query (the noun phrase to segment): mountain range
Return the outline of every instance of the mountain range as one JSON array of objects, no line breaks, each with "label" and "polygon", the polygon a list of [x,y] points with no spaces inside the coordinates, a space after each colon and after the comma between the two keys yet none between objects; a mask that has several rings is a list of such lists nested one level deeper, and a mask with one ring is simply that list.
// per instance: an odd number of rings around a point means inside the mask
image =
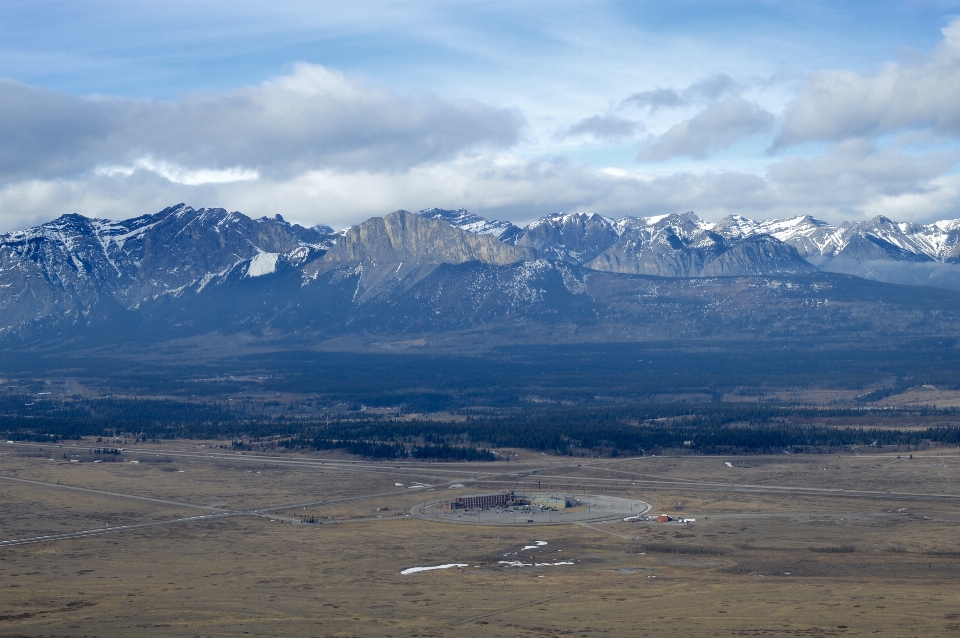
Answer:
[{"label": "mountain range", "polygon": [[[277,217],[255,219],[222,209],[194,209],[181,203],[157,213],[117,222],[71,214],[31,229],[0,235],[0,338],[10,347],[77,340],[95,344],[121,340],[160,341],[214,333],[244,335],[261,340],[296,338],[309,342],[464,333],[589,340],[672,338],[686,333],[755,332],[800,334],[824,329],[824,316],[834,328],[866,333],[922,325],[929,331],[957,313],[960,285],[960,219],[925,225],[892,222],[885,218],[834,226],[811,217],[759,222],[734,215],[712,224],[690,212],[657,217],[612,219],[589,213],[554,214],[521,228],[509,222],[487,220],[463,210],[427,209],[414,213],[398,211],[340,231],[324,226],[305,228]],[[911,290],[868,281],[941,287]],[[916,320],[926,313],[938,319],[932,323]]]},{"label": "mountain range", "polygon": [[[758,222],[734,214],[714,223],[702,221],[693,212],[645,218],[627,217],[615,220],[588,213],[558,214],[547,216],[522,229],[508,222],[486,221],[463,210],[426,209],[418,213],[478,234],[490,234],[507,243],[533,247],[552,257],[604,271],[680,277],[746,274],[773,274],[794,268],[799,272],[807,267],[793,261],[793,254],[768,239],[772,238],[794,249],[804,261],[822,271],[851,274],[873,280],[914,285],[930,285],[960,290],[960,219],[946,220],[927,225],[894,222],[882,216],[859,222],[845,222],[836,226],[810,216]],[[731,249],[750,252],[742,259],[729,254]],[[743,248],[747,246],[767,245],[765,250]],[[723,257],[719,263],[711,263],[711,258]]]}]

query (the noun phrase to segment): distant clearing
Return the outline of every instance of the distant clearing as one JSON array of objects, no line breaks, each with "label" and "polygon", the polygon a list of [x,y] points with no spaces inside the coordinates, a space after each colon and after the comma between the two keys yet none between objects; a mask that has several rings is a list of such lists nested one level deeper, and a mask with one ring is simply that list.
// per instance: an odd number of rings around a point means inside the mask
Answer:
[{"label": "distant clearing", "polygon": [[890,396],[878,402],[878,404],[892,406],[927,405],[935,405],[939,407],[960,407],[960,390],[940,389],[931,385],[922,385],[913,387],[904,392]]}]

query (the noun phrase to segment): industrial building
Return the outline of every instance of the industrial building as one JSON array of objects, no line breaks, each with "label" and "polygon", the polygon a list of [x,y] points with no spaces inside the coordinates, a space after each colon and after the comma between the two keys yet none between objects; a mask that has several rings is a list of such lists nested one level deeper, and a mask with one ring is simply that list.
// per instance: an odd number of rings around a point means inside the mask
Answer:
[{"label": "industrial building", "polygon": [[507,492],[498,494],[459,497],[454,501],[450,503],[450,510],[463,509],[468,509],[498,507],[504,507],[513,502],[514,498],[513,492]]},{"label": "industrial building", "polygon": [[536,507],[537,506],[543,509],[547,509],[559,511],[565,510],[570,505],[565,495],[551,494],[544,496],[538,496],[531,499],[531,504]]}]

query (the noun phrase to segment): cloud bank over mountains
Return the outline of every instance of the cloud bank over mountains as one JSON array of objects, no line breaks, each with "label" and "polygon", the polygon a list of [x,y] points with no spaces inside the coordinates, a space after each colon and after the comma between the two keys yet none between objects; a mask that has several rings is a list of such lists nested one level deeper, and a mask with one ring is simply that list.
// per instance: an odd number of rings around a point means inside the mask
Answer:
[{"label": "cloud bank over mountains", "polygon": [[511,101],[480,91],[457,98],[422,90],[399,91],[361,74],[303,61],[259,84],[231,90],[186,93],[169,100],[71,94],[0,78],[0,232],[26,227],[68,212],[123,218],[158,210],[176,201],[242,210],[255,215],[281,215],[298,223],[344,226],[396,208],[465,207],[482,215],[524,222],[558,210],[586,210],[611,216],[647,216],[693,209],[707,220],[733,213],[761,219],[807,214],[834,221],[885,215],[896,219],[926,221],[960,215],[960,18],[943,27],[941,40],[930,53],[916,53],[867,72],[835,69],[770,79],[735,73],[708,73],[695,81],[606,96],[607,109],[589,112],[570,107],[560,128],[539,113],[531,97]]},{"label": "cloud bank over mountains", "polygon": [[928,57],[913,61],[891,62],[874,74],[862,74],[840,70],[827,71],[811,75],[801,86],[795,98],[786,106],[782,129],[774,143],[775,149],[811,141],[838,141],[856,137],[892,134],[913,130],[929,131],[934,134],[953,137],[960,135],[960,18],[942,29],[944,40]]},{"label": "cloud bank over mountains", "polygon": [[716,152],[730,147],[740,140],[773,131],[775,116],[759,106],[740,97],[730,97],[713,103],[695,116],[674,125],[651,144],[641,150],[638,159],[657,161],[679,156],[698,158],[707,158]]},{"label": "cloud bank over mountains", "polygon": [[348,170],[405,170],[418,165],[452,159],[468,149],[509,147],[516,143],[524,120],[516,110],[493,108],[478,102],[443,100],[428,93],[406,96],[350,78],[325,67],[300,63],[290,75],[274,78],[258,86],[225,93],[197,93],[173,101],[135,100],[101,96],[73,97],[4,80],[0,84],[0,97],[5,105],[0,131],[7,147],[0,162],[0,177],[5,183],[24,178],[71,178],[92,168],[118,171],[151,170],[177,183],[192,183],[169,177],[180,173],[153,169],[161,165],[183,167],[183,175],[205,170],[224,177],[232,170],[236,179],[215,178],[209,182],[254,179],[260,175],[282,178],[321,168]]}]

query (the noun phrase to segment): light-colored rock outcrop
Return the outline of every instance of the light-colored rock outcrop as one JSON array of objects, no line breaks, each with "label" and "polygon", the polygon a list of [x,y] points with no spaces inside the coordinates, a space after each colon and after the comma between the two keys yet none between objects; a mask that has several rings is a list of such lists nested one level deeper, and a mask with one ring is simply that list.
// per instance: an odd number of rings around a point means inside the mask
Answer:
[{"label": "light-colored rock outcrop", "polygon": [[345,264],[374,264],[378,265],[408,263],[431,264],[459,264],[474,261],[495,265],[505,265],[536,257],[532,249],[507,245],[488,235],[477,235],[459,229],[439,219],[427,219],[400,209],[382,218],[375,217],[344,231],[342,236],[318,263],[318,271],[323,272]]}]

